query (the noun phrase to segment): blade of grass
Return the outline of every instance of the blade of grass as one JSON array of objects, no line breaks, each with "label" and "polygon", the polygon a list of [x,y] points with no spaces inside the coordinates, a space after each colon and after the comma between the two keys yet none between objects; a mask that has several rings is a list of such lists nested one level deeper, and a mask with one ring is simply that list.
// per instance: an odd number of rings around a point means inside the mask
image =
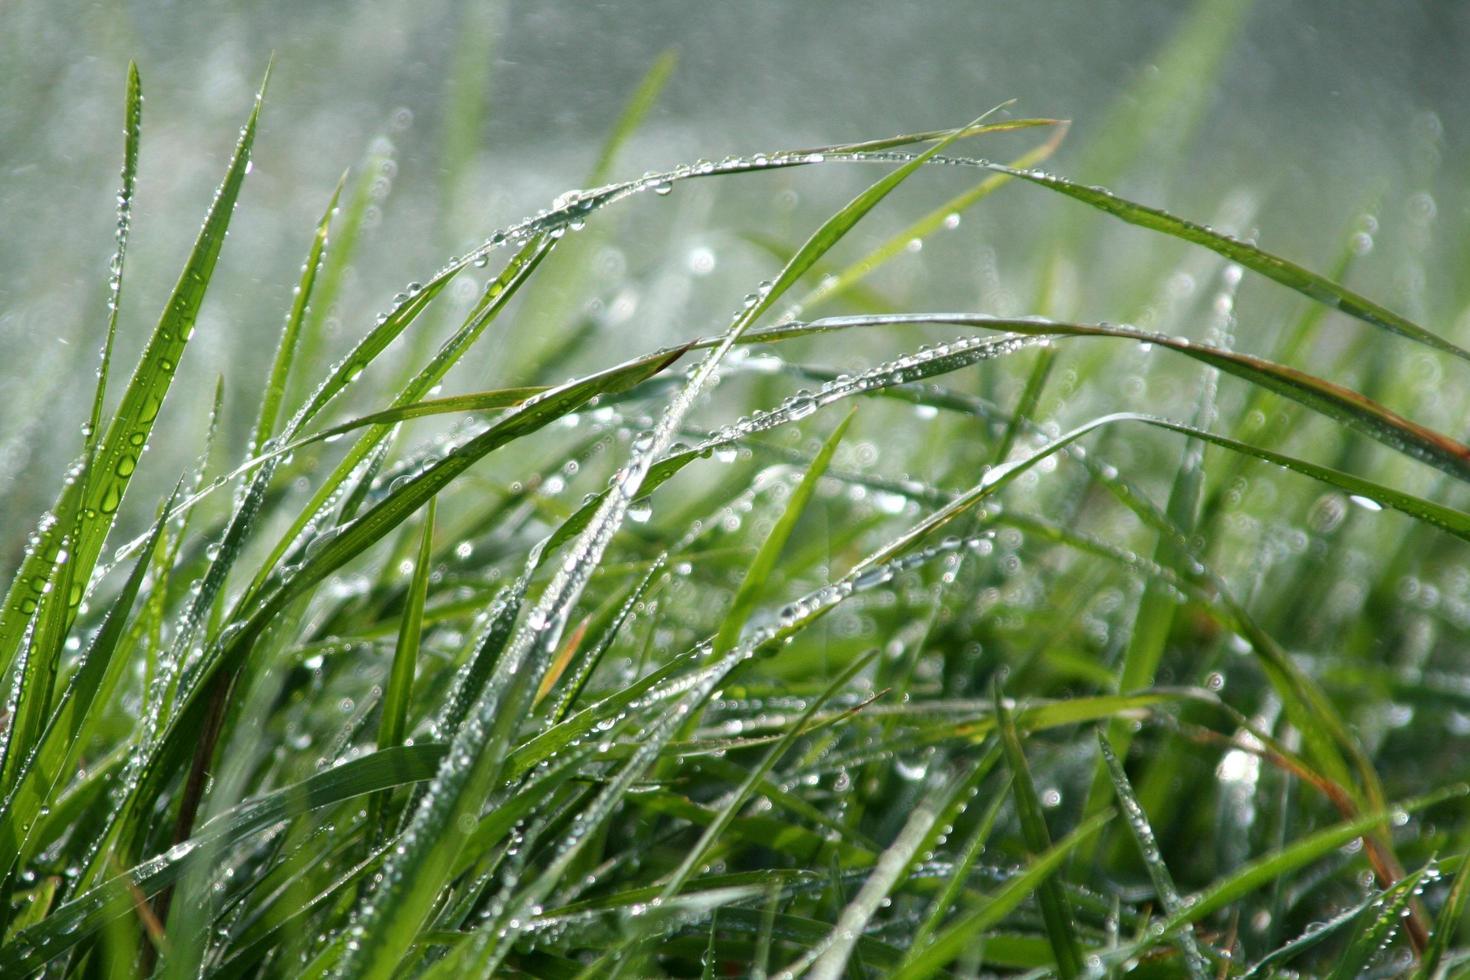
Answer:
[{"label": "blade of grass", "polygon": [[[1012,776],[1012,793],[1027,850],[1034,861],[1053,849],[1051,838],[1014,721],[1003,700],[998,683],[993,691],[994,709],[1005,757]],[[1065,980],[1078,976],[1082,970],[1082,958],[1071,911],[1064,893],[1056,881],[1049,877],[1037,885],[1036,892],[1058,973]]]}]

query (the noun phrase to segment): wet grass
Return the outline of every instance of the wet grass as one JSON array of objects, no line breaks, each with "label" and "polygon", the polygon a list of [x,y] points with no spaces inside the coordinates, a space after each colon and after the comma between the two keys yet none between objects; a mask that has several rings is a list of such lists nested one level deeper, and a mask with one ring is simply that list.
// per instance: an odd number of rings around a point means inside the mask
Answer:
[{"label": "wet grass", "polygon": [[[263,84],[191,254],[129,377],[111,355],[123,295],[141,125],[141,82],[129,76],[118,242],[96,394],[75,412],[78,458],[30,535],[0,612],[0,659],[10,690],[0,773],[0,973],[102,976],[961,976],[1008,971],[1077,976],[1433,975],[1462,968],[1468,789],[1455,759],[1466,734],[1470,581],[1463,573],[1470,452],[1453,429],[1465,398],[1424,382],[1465,370],[1456,338],[1347,284],[1373,243],[1366,225],[1323,242],[1326,273],[1266,250],[1238,207],[1216,229],[1035,167],[1062,145],[1065,123],[995,111],[953,130],[695,163],[618,182],[616,159],[675,68],[661,59],[615,122],[586,189],[491,235],[404,290],[328,364],[325,306],[350,287],[358,230],[373,199],[360,175],[324,191],[321,223],[299,230],[305,260],[266,376],[223,377],[197,443],[155,426],[172,390],[198,384],[185,355],[250,167]],[[709,217],[770,270],[762,283],[712,279],[729,297],[657,348],[617,297],[657,286],[595,271],[621,213],[724,184],[856,171],[875,182],[787,236],[737,208]],[[960,231],[995,193],[1027,195],[1053,224],[1028,273],[1029,315],[930,305],[884,277]],[[1144,153],[1178,154],[1228,37],[1190,22],[1081,165],[1090,178],[1123,178]],[[1103,295],[1124,323],[1080,322],[1064,284],[1116,245],[1096,228],[1119,220],[1166,244]],[[874,236],[869,213],[908,207],[894,191],[929,181],[965,185]],[[158,504],[128,490],[150,466],[178,485]],[[220,418],[243,398],[253,420],[239,445]],[[676,275],[705,275],[715,257],[701,245]],[[1237,312],[1251,295],[1272,297],[1255,320]]]}]

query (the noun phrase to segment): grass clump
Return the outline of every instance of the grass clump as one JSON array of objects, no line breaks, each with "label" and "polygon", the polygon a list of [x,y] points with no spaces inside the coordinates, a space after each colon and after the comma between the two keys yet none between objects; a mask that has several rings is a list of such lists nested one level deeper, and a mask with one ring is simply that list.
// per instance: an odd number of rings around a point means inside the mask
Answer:
[{"label": "grass clump", "polygon": [[[1066,126],[994,112],[956,129],[698,163],[613,183],[616,155],[674,68],[666,58],[633,97],[589,183],[409,285],[335,363],[320,365],[322,292],[339,293],[368,195],[339,183],[313,235],[266,379],[225,377],[199,455],[156,509],[128,491],[145,466],[181,464],[198,447],[148,446],[171,388],[189,381],[185,352],[249,171],[262,99],[252,108],[196,243],[120,397],[115,343],[141,130],[141,83],[129,74],[119,232],[99,379],[74,466],[31,535],[0,611],[0,659],[11,690],[0,776],[1,974],[315,976],[962,976],[984,971],[1215,976],[1437,972],[1462,964],[1466,785],[1425,742],[1440,737],[1463,699],[1464,576],[1429,585],[1417,569],[1463,556],[1470,447],[1409,416],[1403,383],[1387,368],[1345,385],[1323,361],[1458,365],[1470,356],[1451,339],[1344,285],[1348,260],[1325,276],[1236,235],[1040,170]],[[791,238],[742,228],[771,277],[667,347],[620,352],[574,296],[614,215],[693,183],[876,166],[877,181]],[[1037,316],[930,308],[886,295],[882,276],[1002,188],[1070,204],[1037,264]],[[1154,286],[1136,325],[1080,322],[1059,285],[1094,245],[1080,213],[1115,218],[1189,247],[1139,275]],[[901,186],[959,172],[970,185],[875,246],[855,230]],[[501,387],[440,388],[482,373],[483,337],[516,337]],[[1247,324],[1236,303],[1254,289],[1295,301],[1278,320]],[[249,439],[230,446],[218,419],[251,391]],[[972,145],[1026,139],[1012,166],[972,155]],[[1175,74],[1211,70],[1204,50],[1167,60]],[[517,338],[532,315],[563,332]],[[1117,142],[1093,158],[1126,171]],[[1181,46],[1220,42],[1186,31]]]}]

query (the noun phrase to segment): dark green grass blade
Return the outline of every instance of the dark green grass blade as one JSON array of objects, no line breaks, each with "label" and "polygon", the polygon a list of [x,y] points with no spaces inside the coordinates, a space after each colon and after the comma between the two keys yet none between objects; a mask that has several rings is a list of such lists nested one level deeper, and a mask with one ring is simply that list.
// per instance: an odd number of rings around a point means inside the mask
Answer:
[{"label": "dark green grass blade", "polygon": [[733,649],[750,614],[758,603],[786,543],[805,509],[854,416],[855,410],[849,412],[832,431],[791,496],[785,509],[748,567],[715,639],[713,653],[714,657],[721,657]]},{"label": "dark green grass blade", "polygon": [[[1005,757],[1012,776],[1012,793],[1026,846],[1034,861],[1053,850],[1051,838],[1014,721],[1002,698],[998,684],[994,692],[995,713]],[[1082,970],[1082,958],[1070,907],[1062,888],[1055,880],[1048,877],[1037,886],[1036,892],[1058,973],[1065,980],[1079,975]]]},{"label": "dark green grass blade", "polygon": [[[264,90],[264,82],[235,149],[232,160],[181,275],[131,377],[118,408],[97,446],[87,480],[67,483],[52,511],[55,519],[39,530],[37,541],[16,575],[0,611],[0,668],[8,668],[16,654],[22,633],[36,610],[36,600],[56,573],[61,538],[69,539],[69,574],[78,586],[87,582],[129,483],[192,331],[248,168]],[[69,606],[80,604],[80,589],[67,597]],[[53,659],[59,651],[51,650],[44,657]]]},{"label": "dark green grass blade", "polygon": [[1350,980],[1362,976],[1371,963],[1389,943],[1410,911],[1410,906],[1426,874],[1422,869],[1405,877],[1388,888],[1367,908],[1371,915],[1360,920],[1360,927],[1328,976],[1328,980]]},{"label": "dark green grass blade", "polygon": [[129,61],[124,118],[125,143],[117,212],[116,250],[110,266],[107,330],[103,345],[92,409],[85,431],[85,455],[90,458],[101,431],[103,411],[122,294],[124,268],[131,222],[141,136],[142,98],[141,83],[136,63]]},{"label": "dark green grass blade", "polygon": [[995,894],[962,913],[921,953],[893,974],[894,980],[917,980],[931,976],[982,940],[986,930],[998,923],[1028,897],[1039,893],[1075,849],[1103,827],[1112,815],[1108,813],[1100,813],[1091,818],[1058,843],[1033,859],[1024,871],[1012,878]]},{"label": "dark green grass blade", "polygon": [[293,816],[348,799],[430,778],[445,752],[443,745],[428,743],[385,750],[347,762],[255,801],[243,803],[201,827],[198,837],[83,894],[59,908],[38,925],[10,939],[0,950],[0,970],[11,976],[35,969],[71,949],[110,919],[133,911],[135,888],[150,896],[180,878],[191,856],[206,842],[234,842]]},{"label": "dark green grass blade", "polygon": [[[1096,733],[1101,757],[1137,847],[1165,912],[1172,915],[1182,910],[1183,903],[1160,851],[1148,817],[1133,791],[1122,765],[1112,748],[1108,736],[1099,728]],[[1208,964],[1200,950],[1192,930],[1183,928],[1177,937],[1189,975],[1196,980],[1204,980],[1210,976]]]}]

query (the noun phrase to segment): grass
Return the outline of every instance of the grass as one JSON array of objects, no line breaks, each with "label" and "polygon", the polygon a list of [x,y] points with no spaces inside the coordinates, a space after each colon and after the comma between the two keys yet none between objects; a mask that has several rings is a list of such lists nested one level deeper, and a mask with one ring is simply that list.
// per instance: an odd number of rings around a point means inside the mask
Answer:
[{"label": "grass", "polygon": [[[76,460],[32,530],[0,611],[0,659],[10,692],[0,768],[0,975],[108,976],[964,976],[982,974],[1217,976],[1451,974],[1464,969],[1470,792],[1454,759],[1465,707],[1469,448],[1450,430],[1465,400],[1453,389],[1426,403],[1420,378],[1464,370],[1456,340],[1348,285],[1362,242],[1323,241],[1332,272],[1089,184],[1030,169],[1062,147],[1066,124],[997,110],[956,129],[696,163],[617,182],[617,156],[677,68],[664,57],[630,98],[584,189],[491,236],[406,289],[329,364],[324,307],[345,292],[372,184],[349,174],[325,197],[266,377],[225,376],[198,445],[156,427],[173,388],[198,384],[185,355],[250,172],[264,83],[174,290],[126,381],[111,349],[133,320],[122,299],[142,127],[139,73],[128,75],[118,236],[95,395],[51,410],[82,427]],[[859,171],[876,181],[789,236],[741,213],[728,236],[770,269],[663,347],[645,350],[599,325],[621,288],[594,268],[622,213],[696,187]],[[1030,272],[1035,316],[931,307],[884,279],[1001,193],[1062,206]],[[1144,152],[1177,159],[1229,36],[1190,20],[1084,160],[1087,172],[1123,179]],[[1061,284],[1112,246],[1098,227],[1131,224],[1142,268],[1107,295],[1128,325],[1081,322]],[[870,212],[903,212],[912,186],[959,179],[967,185],[875,237]],[[460,184],[479,107],[466,88],[454,106],[448,184]],[[156,507],[133,486],[145,472],[175,487]],[[227,417],[242,398],[252,422],[238,445]]]}]

